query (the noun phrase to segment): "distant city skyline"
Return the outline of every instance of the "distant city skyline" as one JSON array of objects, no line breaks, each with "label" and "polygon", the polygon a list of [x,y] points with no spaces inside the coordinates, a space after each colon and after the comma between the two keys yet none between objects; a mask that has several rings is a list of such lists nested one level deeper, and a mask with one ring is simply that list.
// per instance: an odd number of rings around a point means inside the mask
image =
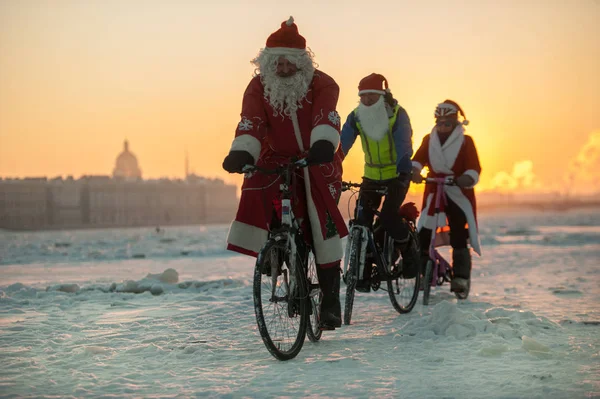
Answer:
[{"label": "distant city skyline", "polygon": [[[143,179],[143,175],[140,161],[139,163],[137,157],[130,147],[129,141],[126,137],[122,142],[122,151],[116,155],[116,159],[113,163],[112,170],[105,173],[89,174],[82,174],[78,176],[72,173],[67,173],[51,175],[11,176],[0,176],[0,179],[30,179],[45,178],[49,179],[60,178],[66,178],[78,179],[91,176],[111,176],[116,178],[135,179]],[[162,175],[157,177],[150,177],[145,180],[170,179],[185,179],[190,176],[195,175],[197,176],[193,168],[190,171],[188,151],[183,152],[183,163],[181,176],[166,176]],[[219,177],[218,180],[225,180]]]},{"label": "distant city skyline", "polygon": [[219,179],[212,180],[190,175],[185,179],[171,180],[143,180],[137,175],[122,175],[128,172],[136,173],[133,169],[126,169],[135,164],[123,161],[121,155],[127,154],[129,162],[133,162],[126,145],[124,151],[118,158],[114,176],[102,175],[83,177],[78,179],[44,178],[6,179],[0,181],[0,229],[33,230],[95,228],[149,226],[163,226],[220,223],[229,223],[234,216],[238,201],[236,193],[237,189],[234,185],[228,185]]}]

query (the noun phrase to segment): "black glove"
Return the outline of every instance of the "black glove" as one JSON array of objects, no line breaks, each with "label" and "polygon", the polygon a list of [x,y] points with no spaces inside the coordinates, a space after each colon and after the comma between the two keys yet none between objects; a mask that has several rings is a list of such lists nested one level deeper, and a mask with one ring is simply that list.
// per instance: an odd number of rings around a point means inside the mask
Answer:
[{"label": "black glove", "polygon": [[307,164],[319,164],[332,162],[334,159],[334,147],[332,143],[326,140],[318,140],[310,147],[307,158]]},{"label": "black glove", "polygon": [[241,150],[233,150],[226,156],[224,160],[222,165],[224,170],[228,171],[230,173],[240,173],[245,165],[249,164],[254,165],[254,160],[252,156],[249,152]]}]

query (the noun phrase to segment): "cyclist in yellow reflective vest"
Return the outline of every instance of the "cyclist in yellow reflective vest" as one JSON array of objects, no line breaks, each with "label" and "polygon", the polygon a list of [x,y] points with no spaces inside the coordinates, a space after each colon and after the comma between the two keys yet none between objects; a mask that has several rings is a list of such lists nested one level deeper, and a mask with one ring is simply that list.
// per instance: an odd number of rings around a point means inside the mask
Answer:
[{"label": "cyclist in yellow reflective vest", "polygon": [[[409,118],[406,112],[392,96],[386,78],[382,75],[373,73],[361,80],[358,87],[360,100],[358,107],[349,114],[341,132],[341,148],[346,156],[359,136],[361,140],[365,160],[363,182],[363,188],[377,188],[384,184],[388,189],[388,193],[383,203],[380,220],[382,228],[398,242],[407,242],[408,232],[398,213],[409,187],[412,167],[411,158],[413,153],[412,140],[412,130]],[[374,217],[373,209],[378,209],[383,195],[365,190],[361,195],[362,218],[356,222],[368,226],[372,225]],[[365,275],[357,288],[368,288],[366,281],[371,276]],[[403,256],[405,265],[413,262]],[[416,270],[416,264],[409,267]]]}]

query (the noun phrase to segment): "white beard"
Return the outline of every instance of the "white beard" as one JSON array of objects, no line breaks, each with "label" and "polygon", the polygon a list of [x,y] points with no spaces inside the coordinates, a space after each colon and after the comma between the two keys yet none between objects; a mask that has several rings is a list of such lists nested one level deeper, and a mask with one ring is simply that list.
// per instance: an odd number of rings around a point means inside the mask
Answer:
[{"label": "white beard", "polygon": [[379,141],[389,132],[389,119],[383,96],[381,96],[377,103],[370,106],[366,106],[361,102],[358,107],[358,117],[364,134],[375,141]]},{"label": "white beard", "polygon": [[265,96],[274,110],[274,116],[281,115],[290,116],[297,111],[298,108],[302,108],[302,102],[308,92],[314,73],[314,69],[310,70],[298,70],[292,77],[280,77],[270,70],[265,71],[261,70],[261,82],[263,83]]}]

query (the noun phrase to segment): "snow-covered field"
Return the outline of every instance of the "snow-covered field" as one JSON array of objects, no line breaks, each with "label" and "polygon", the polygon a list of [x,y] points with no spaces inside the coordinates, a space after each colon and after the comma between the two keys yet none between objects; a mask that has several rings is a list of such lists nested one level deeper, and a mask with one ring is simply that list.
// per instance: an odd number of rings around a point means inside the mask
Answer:
[{"label": "snow-covered field", "polygon": [[394,311],[385,292],[357,294],[352,325],[324,334],[320,343],[306,342],[298,357],[288,362],[277,361],[267,352],[258,333],[254,314],[251,287],[253,260],[224,251],[227,226],[168,228],[159,235],[152,229],[99,230],[22,233],[0,231],[0,397],[262,397],[525,398],[579,398],[600,397],[600,211],[560,213],[488,213],[480,216],[484,257],[475,258],[471,296],[459,304],[446,285],[435,290],[429,307],[419,302],[411,314],[399,315]]}]

